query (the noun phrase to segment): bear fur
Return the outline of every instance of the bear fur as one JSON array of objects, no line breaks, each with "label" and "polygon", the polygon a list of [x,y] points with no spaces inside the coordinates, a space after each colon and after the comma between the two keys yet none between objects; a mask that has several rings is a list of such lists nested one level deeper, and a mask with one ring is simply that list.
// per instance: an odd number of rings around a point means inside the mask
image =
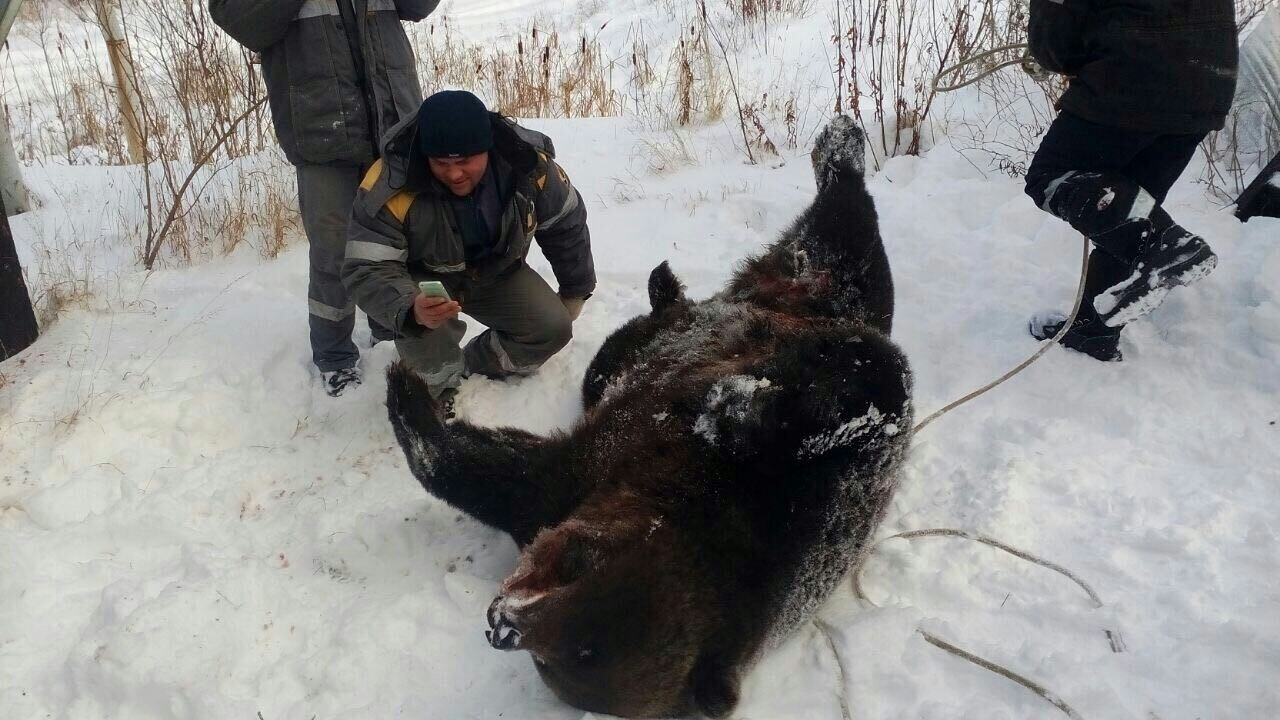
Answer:
[{"label": "bear fur", "polygon": [[736,706],[741,678],[759,655],[812,615],[842,577],[854,568],[893,494],[912,426],[911,375],[905,355],[889,340],[893,310],[893,284],[863,172],[864,138],[851,119],[837,116],[819,136],[812,155],[818,192],[813,204],[763,253],[746,261],[720,294],[693,302],[665,262],[650,274],[651,313],[626,323],[605,341],[583,379],[585,415],[571,431],[547,437],[444,421],[424,382],[401,363],[388,369],[388,412],[411,470],[429,492],[490,526],[507,531],[522,548],[521,559],[488,611],[489,640],[496,649],[528,651],[545,682],[567,703],[586,710],[630,717],[725,716]]}]

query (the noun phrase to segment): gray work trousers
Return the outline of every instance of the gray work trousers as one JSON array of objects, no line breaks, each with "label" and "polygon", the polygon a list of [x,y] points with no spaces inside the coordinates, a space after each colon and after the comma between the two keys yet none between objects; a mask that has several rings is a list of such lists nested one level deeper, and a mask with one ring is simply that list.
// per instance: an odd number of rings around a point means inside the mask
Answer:
[{"label": "gray work trousers", "polygon": [[464,351],[459,345],[466,331],[466,323],[457,317],[419,337],[400,337],[395,342],[401,358],[426,379],[433,396],[457,387],[465,375],[473,373],[494,377],[531,374],[568,343],[572,335],[572,321],[559,296],[536,271],[522,264],[518,269],[490,284],[472,284],[463,299],[463,311],[489,328],[468,343]]},{"label": "gray work trousers", "polygon": [[[310,272],[308,293],[310,339],[313,361],[320,370],[325,372],[355,366],[360,353],[352,341],[355,307],[341,281],[341,270],[345,254],[349,216],[362,175],[362,168],[355,166],[299,165],[297,169],[299,206],[309,245]],[[394,334],[369,320],[374,339],[390,340]]]}]

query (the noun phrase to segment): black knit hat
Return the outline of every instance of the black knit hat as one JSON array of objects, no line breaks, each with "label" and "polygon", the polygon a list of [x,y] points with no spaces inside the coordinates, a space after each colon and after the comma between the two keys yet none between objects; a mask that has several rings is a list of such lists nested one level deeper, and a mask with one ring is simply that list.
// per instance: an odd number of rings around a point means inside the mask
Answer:
[{"label": "black knit hat", "polygon": [[494,144],[489,113],[481,100],[470,92],[455,90],[438,92],[425,99],[420,108],[417,121],[416,142],[418,150],[427,157],[459,157],[478,154],[490,150]]}]

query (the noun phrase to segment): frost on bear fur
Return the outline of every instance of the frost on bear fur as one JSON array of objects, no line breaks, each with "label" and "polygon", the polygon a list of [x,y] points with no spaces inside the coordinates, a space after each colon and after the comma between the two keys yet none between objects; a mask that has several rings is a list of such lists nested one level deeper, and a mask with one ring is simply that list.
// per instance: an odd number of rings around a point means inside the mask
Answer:
[{"label": "frost on bear fur", "polygon": [[570,432],[549,437],[443,421],[423,381],[401,364],[388,370],[388,411],[411,470],[428,491],[483,522],[510,533],[523,550],[520,561],[489,608],[487,637],[497,649],[529,652],[540,675],[561,699],[582,709],[631,717],[660,717],[695,713],[723,718],[737,704],[739,681],[757,657],[814,613],[840,579],[854,567],[892,497],[912,426],[911,375],[905,356],[889,339],[893,312],[893,286],[873,203],[863,183],[863,137],[851,120],[839,116],[820,134],[812,154],[818,191],[813,203],[767,251],[746,260],[721,293],[693,302],[666,262],[653,270],[649,285],[652,312],[627,322],[606,340],[583,378],[585,416]]}]

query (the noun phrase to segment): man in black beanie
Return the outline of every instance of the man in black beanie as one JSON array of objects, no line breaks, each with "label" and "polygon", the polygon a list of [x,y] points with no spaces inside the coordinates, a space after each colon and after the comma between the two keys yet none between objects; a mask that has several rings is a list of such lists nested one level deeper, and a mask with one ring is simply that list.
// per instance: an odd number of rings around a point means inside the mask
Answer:
[{"label": "man in black beanie", "polygon": [[[584,202],[556,161],[550,139],[487,110],[478,97],[464,91],[443,91],[426,98],[417,113],[406,118],[385,137],[382,159],[366,175],[353,206],[342,278],[355,301],[370,317],[399,333],[396,344],[402,358],[427,379],[433,393],[451,415],[453,398],[462,378],[474,372],[492,377],[530,374],[570,341],[573,323],[596,284]],[[534,238],[551,265],[558,284],[558,292],[524,262]],[[461,349],[459,345],[467,326],[457,315],[463,310],[489,328]],[[421,281],[439,281],[448,296],[421,290]]]}]

